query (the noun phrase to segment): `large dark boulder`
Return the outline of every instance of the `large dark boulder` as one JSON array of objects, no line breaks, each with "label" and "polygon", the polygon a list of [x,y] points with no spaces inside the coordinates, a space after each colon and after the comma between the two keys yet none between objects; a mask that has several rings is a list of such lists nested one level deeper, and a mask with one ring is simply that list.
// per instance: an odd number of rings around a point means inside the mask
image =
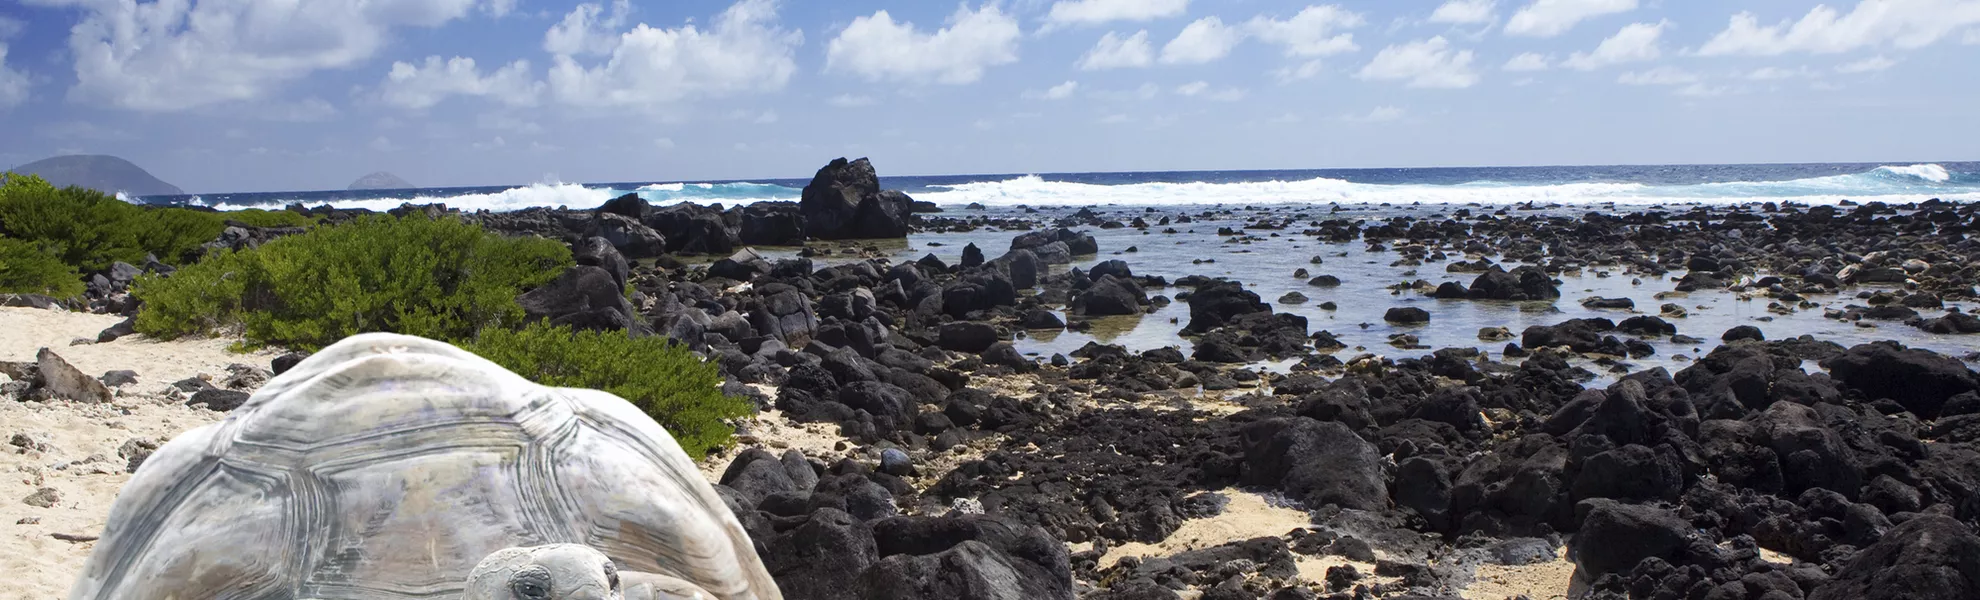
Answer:
[{"label": "large dark boulder", "polygon": [[1108,275],[1100,276],[1087,290],[1074,297],[1071,308],[1075,314],[1090,316],[1132,315],[1141,313],[1141,307],[1148,302],[1144,291],[1131,280]]},{"label": "large dark boulder", "polygon": [[1535,300],[1552,300],[1560,297],[1560,292],[1549,275],[1542,269],[1532,266],[1520,266],[1509,272],[1495,265],[1474,280],[1467,290],[1471,299],[1510,300],[1520,301]]},{"label": "large dark boulder", "polygon": [[630,274],[630,263],[609,240],[601,237],[588,237],[580,240],[572,244],[572,253],[576,264],[601,268],[611,274],[616,284],[623,288],[627,282]]},{"label": "large dark boulder", "polygon": [[765,567],[776,581],[784,598],[791,600],[853,600],[865,598],[860,576],[879,560],[872,528],[844,511],[823,507],[812,514],[801,524],[776,536],[761,546],[768,551],[761,556]]},{"label": "large dark boulder", "polygon": [[880,189],[878,176],[867,158],[849,161],[838,157],[819,170],[812,181],[804,188],[799,204],[808,236],[818,239],[846,239],[901,238],[908,234],[913,200],[902,192]]},{"label": "large dark boulder", "polygon": [[728,224],[719,208],[687,203],[649,210],[643,222],[664,237],[669,252],[705,254],[727,254],[733,252],[739,243],[738,235]]},{"label": "large dark boulder", "polygon": [[952,322],[941,325],[937,331],[937,345],[947,350],[970,353],[981,353],[1002,338],[993,326],[984,323],[972,322]]},{"label": "large dark boulder", "polygon": [[1324,422],[1304,417],[1261,420],[1244,427],[1245,455],[1244,478],[1248,483],[1278,487],[1311,509],[1334,503],[1345,508],[1365,510],[1384,510],[1389,504],[1388,488],[1383,475],[1383,460],[1376,448],[1339,422]]},{"label": "large dark boulder", "polygon": [[1073,599],[1071,566],[1065,547],[1042,531],[993,517],[895,517],[872,522],[881,561],[863,576],[864,598],[985,600],[1022,599]]},{"label": "large dark boulder", "polygon": [[522,294],[517,299],[529,319],[546,319],[553,325],[563,325],[585,330],[643,332],[646,328],[626,297],[623,285],[609,272],[597,266],[579,265],[569,269],[548,284]]},{"label": "large dark boulder", "polygon": [[1980,540],[1965,524],[1945,516],[1924,515],[1915,517],[1892,529],[1878,541],[1859,552],[1844,565],[1829,582],[1816,589],[1808,596],[1809,600],[1952,600],[1980,597]]},{"label": "large dark boulder", "polygon": [[1843,386],[1858,391],[1868,399],[1889,398],[1919,417],[1929,419],[1938,417],[1942,407],[1948,399],[1959,394],[1980,389],[1980,378],[1958,360],[1920,349],[1909,349],[1894,342],[1876,342],[1853,347],[1841,355],[1822,361],[1821,365]]},{"label": "large dark boulder", "polygon": [[1577,577],[1591,582],[1610,573],[1626,574],[1643,560],[1654,557],[1679,564],[1694,539],[1693,526],[1669,510],[1645,505],[1632,505],[1606,501],[1590,501],[1587,505],[1592,506],[1569,545],[1572,558],[1577,568]]},{"label": "large dark boulder", "polygon": [[583,233],[583,237],[596,237],[605,239],[627,257],[634,259],[656,257],[667,251],[667,240],[658,232],[635,219],[612,213],[601,212],[596,214]]},{"label": "large dark boulder", "polygon": [[1230,281],[1215,281],[1192,292],[1187,300],[1189,306],[1191,318],[1183,333],[1200,334],[1222,326],[1240,316],[1255,313],[1271,313],[1271,308],[1254,292],[1245,290],[1242,283]]},{"label": "large dark boulder", "polygon": [[739,240],[744,245],[785,246],[798,246],[804,243],[806,232],[804,218],[797,204],[789,202],[759,202],[740,208]]},{"label": "large dark boulder", "polygon": [[798,347],[811,339],[817,329],[818,321],[809,301],[800,290],[785,284],[769,284],[757,288],[758,296],[745,302],[744,310],[748,313],[750,322],[757,332],[775,337],[789,346]]}]

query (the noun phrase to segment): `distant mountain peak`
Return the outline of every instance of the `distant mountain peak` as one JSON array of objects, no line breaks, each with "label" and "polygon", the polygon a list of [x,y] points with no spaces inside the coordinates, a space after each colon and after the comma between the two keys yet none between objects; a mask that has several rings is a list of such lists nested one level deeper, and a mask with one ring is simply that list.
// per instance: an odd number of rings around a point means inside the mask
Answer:
[{"label": "distant mountain peak", "polygon": [[179,188],[160,180],[135,164],[121,158],[105,155],[69,155],[49,158],[12,168],[11,172],[36,175],[59,187],[76,186],[94,189],[112,194],[120,192],[128,196],[161,196],[186,194]]},{"label": "distant mountain peak", "polygon": [[389,172],[380,171],[366,175],[358,179],[348,186],[348,190],[371,190],[404,189],[416,188],[417,186]]}]

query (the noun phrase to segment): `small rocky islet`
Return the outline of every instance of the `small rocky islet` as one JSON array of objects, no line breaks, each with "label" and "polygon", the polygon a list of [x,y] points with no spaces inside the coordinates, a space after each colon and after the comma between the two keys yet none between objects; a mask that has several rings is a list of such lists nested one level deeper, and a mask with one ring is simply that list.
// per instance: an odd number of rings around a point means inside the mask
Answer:
[{"label": "small rocky islet", "polygon": [[[1503,598],[1478,591],[1486,573],[1568,559],[1574,576],[1564,589],[1528,590],[1529,597],[1740,599],[1950,599],[1980,596],[1980,377],[1969,366],[1980,320],[1968,314],[1980,275],[1980,207],[1957,203],[1639,207],[1489,206],[1262,206],[938,209],[881,187],[870,163],[840,159],[822,169],[797,203],[653,206],[630,194],[595,208],[460,214],[494,231],[567,240],[580,265],[520,299],[530,315],[574,327],[673,337],[720,364],[730,391],[797,422],[834,423],[845,440],[830,458],[760,443],[746,430],[717,486],[787,598],[1094,598],[1117,599]],[[1308,515],[1298,526],[1205,544],[1172,539],[1192,523],[1225,520],[1239,493]],[[92,307],[117,313],[131,308],[117,281],[92,283]],[[216,245],[245,248],[288,232],[234,227]],[[336,221],[362,211],[292,207]],[[435,204],[392,211],[456,212]]]}]

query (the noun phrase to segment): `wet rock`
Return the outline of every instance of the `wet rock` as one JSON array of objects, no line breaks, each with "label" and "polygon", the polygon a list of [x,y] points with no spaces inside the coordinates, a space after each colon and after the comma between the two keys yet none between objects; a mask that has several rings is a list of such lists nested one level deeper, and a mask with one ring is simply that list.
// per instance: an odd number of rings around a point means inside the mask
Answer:
[{"label": "wet rock", "polygon": [[1464,299],[1469,297],[1470,292],[1463,284],[1456,282],[1444,282],[1438,286],[1432,296],[1438,299]]},{"label": "wet rock", "polygon": [[1597,309],[1612,309],[1627,310],[1634,309],[1635,305],[1633,300],[1628,298],[1613,298],[1591,297],[1581,301],[1582,306],[1586,308]]},{"label": "wet rock", "polygon": [[1215,281],[1194,291],[1187,300],[1189,306],[1191,318],[1185,329],[1185,333],[1203,333],[1224,325],[1242,315],[1258,313],[1270,313],[1270,307],[1262,302],[1258,294],[1244,289],[1241,283],[1226,281]]},{"label": "wet rock", "polygon": [[1740,340],[1746,340],[1761,341],[1765,339],[1760,329],[1750,325],[1740,325],[1729,329],[1722,335],[1721,340],[1728,343]]},{"label": "wet rock", "polygon": [[1959,361],[1924,350],[1907,348],[1894,342],[1879,342],[1854,346],[1841,355],[1822,361],[1821,365],[1840,383],[1871,398],[1890,398],[1921,418],[1936,418],[1947,400],[1962,393],[1980,390],[1980,377]]},{"label": "wet rock", "polygon": [[1430,322],[1431,315],[1423,309],[1414,307],[1395,307],[1387,310],[1384,315],[1384,320],[1391,323],[1404,324],[1418,324]]},{"label": "wet rock", "polygon": [[1026,310],[1020,314],[1020,326],[1026,329],[1048,329],[1055,330],[1064,329],[1066,325],[1056,312],[1046,309],[1039,308]]},{"label": "wet rock", "polygon": [[984,351],[1001,339],[995,328],[988,324],[973,322],[953,322],[941,325],[938,329],[937,345],[944,349],[958,352],[977,353]]},{"label": "wet rock", "polygon": [[1142,306],[1147,303],[1146,294],[1130,280],[1109,275],[1105,275],[1097,278],[1089,288],[1075,297],[1072,304],[1074,313],[1090,316],[1131,315],[1140,314]]},{"label": "wet rock", "polygon": [[1534,266],[1521,266],[1509,272],[1496,265],[1475,279],[1469,287],[1469,296],[1473,299],[1506,300],[1524,301],[1533,300],[1552,300],[1560,297],[1560,292],[1546,272]]}]

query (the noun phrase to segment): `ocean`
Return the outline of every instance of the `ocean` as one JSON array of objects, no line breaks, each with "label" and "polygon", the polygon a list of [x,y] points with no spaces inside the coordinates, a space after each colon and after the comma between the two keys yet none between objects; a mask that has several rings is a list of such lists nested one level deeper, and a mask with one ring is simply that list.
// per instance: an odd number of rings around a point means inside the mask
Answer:
[{"label": "ocean", "polygon": [[[941,206],[1122,206],[1398,204],[1616,204],[1620,205],[1723,204],[1754,202],[1837,203],[1843,201],[1913,203],[1935,198],[1951,201],[1980,201],[1980,162],[1900,163],[1344,169],[954,175],[881,177],[883,186]],[[578,183],[549,182],[526,185],[355,191],[259,192],[140,197],[131,200],[151,204],[189,204],[228,209],[278,207],[296,203],[385,210],[406,203],[444,203],[456,209],[505,211],[536,207],[590,208],[622,194],[636,193],[655,204],[692,203],[733,205],[764,201],[796,201],[809,178],[736,181],[677,181]]]}]

